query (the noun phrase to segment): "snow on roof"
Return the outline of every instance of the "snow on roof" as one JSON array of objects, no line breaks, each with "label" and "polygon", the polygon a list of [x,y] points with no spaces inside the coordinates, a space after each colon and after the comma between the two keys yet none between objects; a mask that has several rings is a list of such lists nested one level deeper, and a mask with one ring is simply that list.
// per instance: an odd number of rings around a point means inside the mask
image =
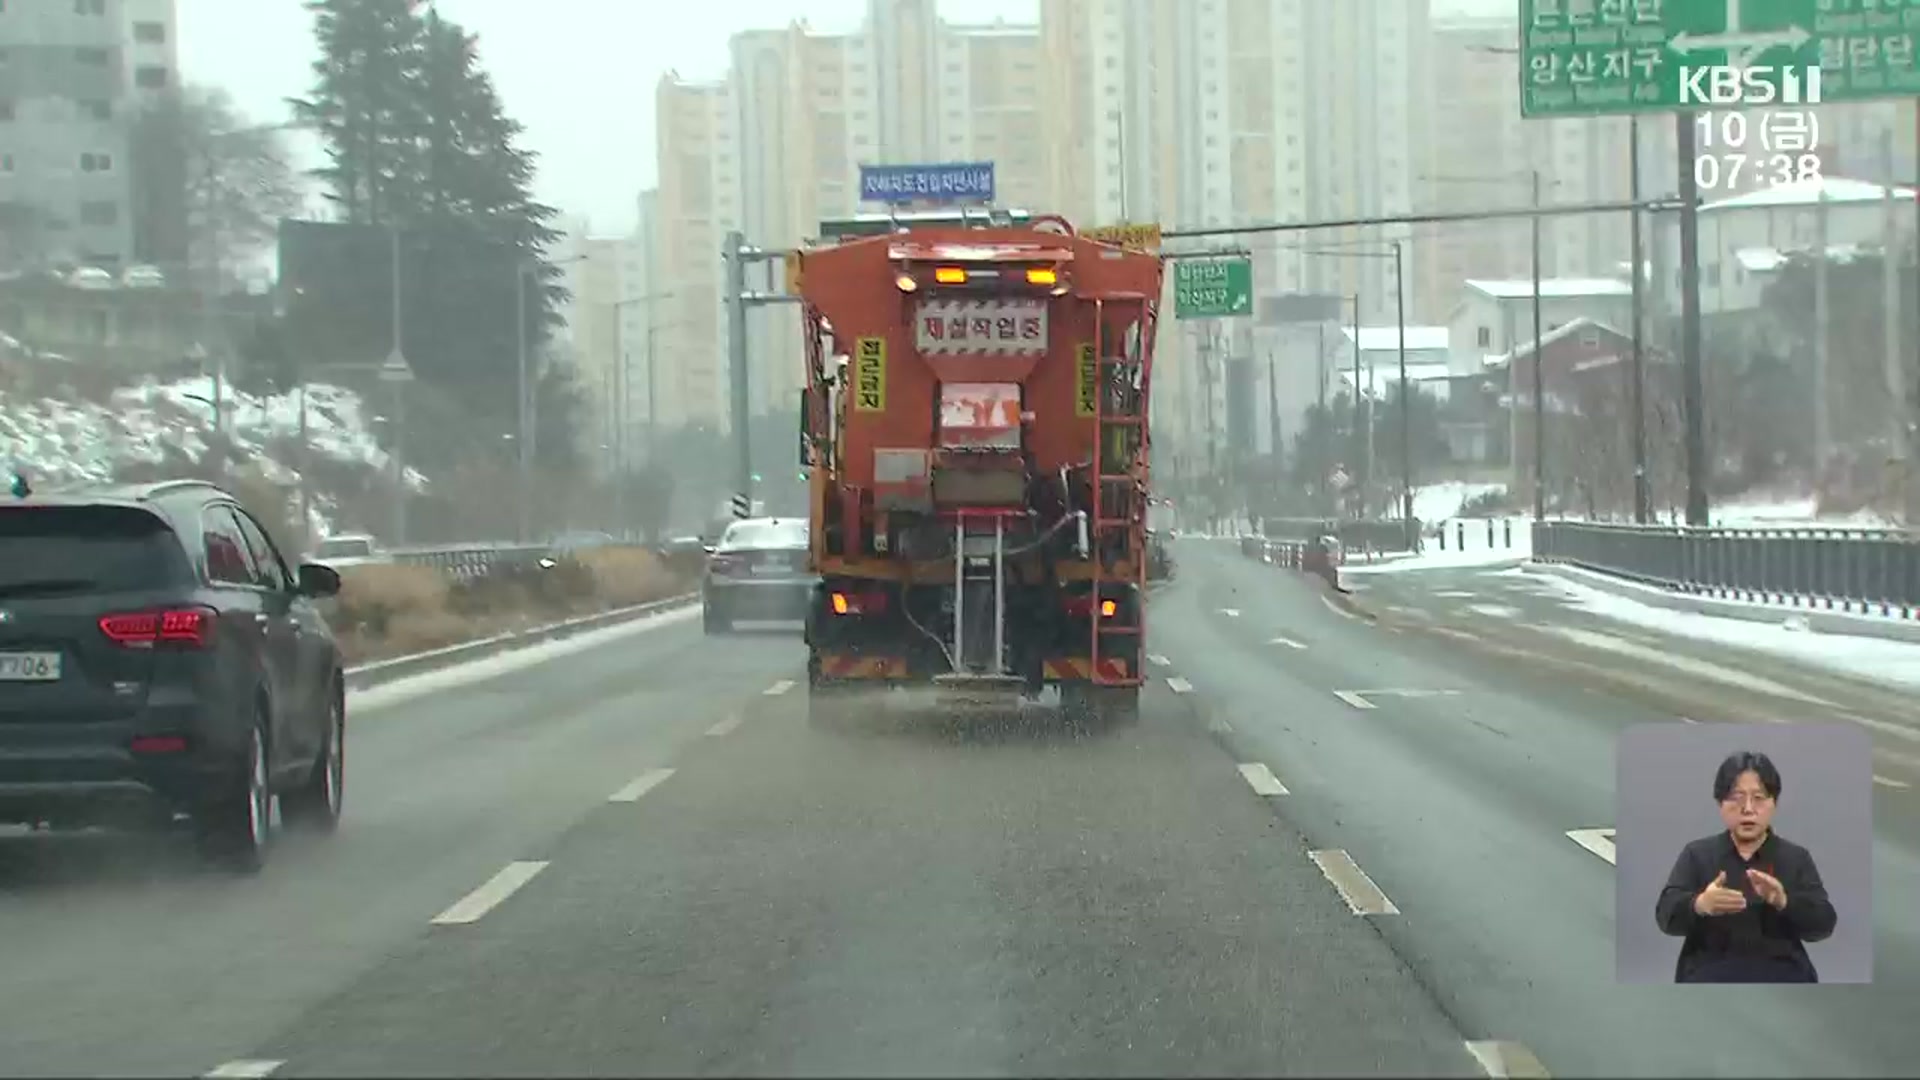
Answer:
[{"label": "snow on roof", "polygon": [[[1735,254],[1737,260],[1748,272],[1763,273],[1776,271],[1782,268],[1792,256],[1812,254],[1812,247],[1797,248],[1785,250],[1767,247],[1740,248]],[[1830,262],[1850,262],[1869,252],[1869,248],[1860,244],[1831,244],[1825,251]]]},{"label": "snow on roof", "polygon": [[[1562,298],[1628,296],[1632,292],[1631,282],[1608,278],[1544,278],[1540,283],[1540,297],[1545,298]],[[1465,283],[1468,288],[1497,300],[1521,298],[1530,298],[1534,295],[1533,284],[1529,279],[1507,280],[1469,279]]]},{"label": "snow on roof", "polygon": [[[1812,206],[1823,198],[1828,203],[1849,204],[1884,200],[1887,192],[1886,185],[1837,177],[1821,177],[1770,186],[1742,195],[1702,204],[1699,212],[1746,209],[1764,209]],[[1914,189],[1895,187],[1895,198],[1912,200],[1915,194]]]},{"label": "snow on roof", "polygon": [[[1605,323],[1582,315],[1545,333],[1538,339],[1541,345],[1549,345],[1577,333],[1591,329],[1623,337],[1622,332]],[[1518,345],[1508,353],[1489,357],[1484,361],[1487,367],[1503,366],[1513,358],[1532,354],[1536,344],[1530,341]]]},{"label": "snow on roof", "polygon": [[[1449,348],[1450,332],[1447,326],[1407,326],[1406,331],[1406,348],[1410,351],[1443,351]],[[1380,351],[1395,352],[1399,350],[1398,326],[1376,327],[1364,326],[1359,329],[1359,344],[1362,352]],[[1354,338],[1353,327],[1342,327],[1342,334],[1350,348]]]},{"label": "snow on roof", "polygon": [[[1376,363],[1362,366],[1359,380],[1366,388],[1369,393],[1377,393],[1398,386],[1399,372],[1397,363]],[[1406,366],[1408,383],[1441,381],[1451,378],[1451,373],[1446,362],[1417,362],[1409,361]],[[1355,385],[1355,372],[1348,367],[1338,370],[1338,378],[1341,385],[1349,387]]]}]

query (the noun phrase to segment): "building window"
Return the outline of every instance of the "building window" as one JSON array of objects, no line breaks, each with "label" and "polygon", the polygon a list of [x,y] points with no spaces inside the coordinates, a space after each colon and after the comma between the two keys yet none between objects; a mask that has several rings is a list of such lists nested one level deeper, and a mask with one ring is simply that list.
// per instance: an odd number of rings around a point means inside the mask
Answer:
[{"label": "building window", "polygon": [[135,75],[135,83],[139,88],[147,90],[157,90],[166,88],[169,84],[168,71],[164,66],[149,65],[138,68]]},{"label": "building window", "polygon": [[1485,326],[1477,327],[1476,341],[1479,348],[1491,348],[1492,344],[1492,338],[1491,329]]},{"label": "building window", "polygon": [[142,44],[163,44],[167,41],[166,24],[159,22],[143,21],[135,23],[133,30],[133,36],[135,41]]},{"label": "building window", "polygon": [[75,49],[75,59],[79,63],[91,66],[107,66],[110,60],[110,54],[107,49],[92,47],[81,47]]},{"label": "building window", "polygon": [[0,122],[13,121],[16,115],[14,103],[10,100],[0,100]]},{"label": "building window", "polygon": [[81,171],[87,173],[100,173],[111,172],[113,168],[113,160],[111,154],[88,152],[80,155],[79,164]]},{"label": "building window", "polygon": [[74,10],[76,14],[98,16],[103,16],[106,12],[106,0],[74,0]]},{"label": "building window", "polygon": [[9,174],[15,172],[15,160],[12,154],[0,154],[0,173],[4,173]]},{"label": "building window", "polygon": [[80,214],[82,224],[88,226],[104,227],[116,225],[119,219],[119,207],[117,203],[109,201],[96,201],[82,204]]},{"label": "building window", "polygon": [[81,102],[81,108],[95,119],[101,121],[110,121],[112,117],[112,107],[110,102],[99,100]]}]

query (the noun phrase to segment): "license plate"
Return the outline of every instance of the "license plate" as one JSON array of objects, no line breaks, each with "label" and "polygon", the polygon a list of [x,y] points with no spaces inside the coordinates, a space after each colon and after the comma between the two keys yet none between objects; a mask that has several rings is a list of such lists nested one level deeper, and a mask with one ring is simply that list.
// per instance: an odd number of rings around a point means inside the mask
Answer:
[{"label": "license plate", "polygon": [[790,573],[790,567],[784,560],[759,563],[752,569],[757,576],[782,576]]},{"label": "license plate", "polygon": [[61,678],[62,656],[59,652],[11,652],[0,654],[0,681],[56,681]]}]

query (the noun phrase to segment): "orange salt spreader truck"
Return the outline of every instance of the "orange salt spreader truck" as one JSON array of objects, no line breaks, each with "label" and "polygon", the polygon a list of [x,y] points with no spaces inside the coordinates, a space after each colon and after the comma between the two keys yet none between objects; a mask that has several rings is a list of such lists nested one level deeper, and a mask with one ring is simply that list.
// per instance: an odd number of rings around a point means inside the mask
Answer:
[{"label": "orange salt spreader truck", "polygon": [[810,483],[811,561],[819,580],[806,620],[810,716],[830,724],[863,689],[926,685],[954,703],[1012,705],[1054,686],[1070,714],[1104,722],[1136,718],[1143,673],[1149,484],[1148,400],[1163,259],[1078,236],[1064,220],[1053,216],[968,222],[964,215],[928,223],[887,219],[884,230],[810,248],[790,256],[787,284],[802,302],[808,376],[802,407],[802,452]]}]

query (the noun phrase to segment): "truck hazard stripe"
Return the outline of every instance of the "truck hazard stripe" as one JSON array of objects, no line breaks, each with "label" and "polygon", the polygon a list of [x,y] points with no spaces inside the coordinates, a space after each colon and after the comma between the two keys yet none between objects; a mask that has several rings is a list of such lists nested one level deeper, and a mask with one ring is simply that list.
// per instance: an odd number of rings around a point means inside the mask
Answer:
[{"label": "truck hazard stripe", "polygon": [[[1046,679],[1060,681],[1085,681],[1093,679],[1094,665],[1090,659],[1082,657],[1047,659],[1043,665],[1043,674]],[[1099,671],[1104,679],[1125,679],[1129,677],[1129,666],[1125,659],[1102,657],[1099,663]]]},{"label": "truck hazard stripe", "polygon": [[852,654],[821,654],[820,665],[822,675],[834,679],[898,679],[907,676],[907,664],[903,658]]}]

